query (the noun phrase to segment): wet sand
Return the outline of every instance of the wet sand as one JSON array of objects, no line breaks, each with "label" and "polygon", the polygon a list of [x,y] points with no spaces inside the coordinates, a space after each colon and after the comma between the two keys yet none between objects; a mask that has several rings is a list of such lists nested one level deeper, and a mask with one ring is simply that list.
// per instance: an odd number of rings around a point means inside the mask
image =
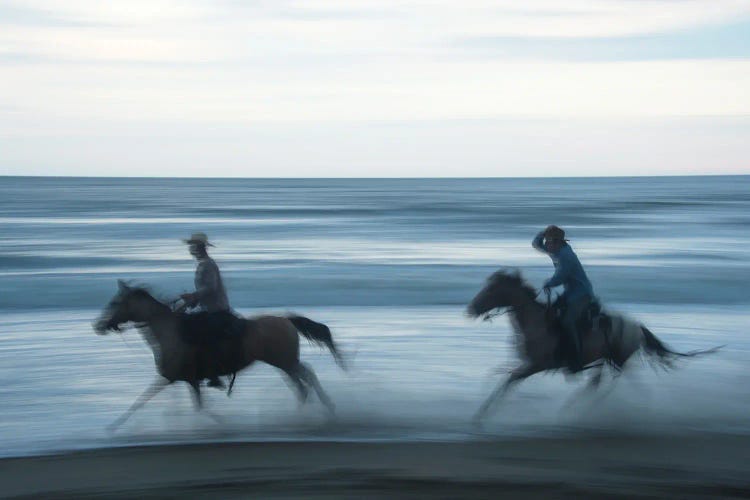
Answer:
[{"label": "wet sand", "polygon": [[389,443],[335,442],[293,442],[210,444],[116,448],[0,460],[0,481],[3,497],[94,498],[455,498],[750,498],[750,437],[722,435],[682,437],[593,437],[558,439],[520,439],[497,441]]}]

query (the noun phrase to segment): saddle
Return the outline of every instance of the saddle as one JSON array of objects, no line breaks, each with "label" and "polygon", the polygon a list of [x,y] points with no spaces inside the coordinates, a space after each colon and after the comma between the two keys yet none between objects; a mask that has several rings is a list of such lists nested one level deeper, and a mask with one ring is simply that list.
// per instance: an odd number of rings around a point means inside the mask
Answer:
[{"label": "saddle", "polygon": [[[578,331],[583,335],[587,334],[593,327],[596,323],[600,329],[603,327],[602,320],[611,322],[608,316],[602,311],[601,303],[594,298],[577,320]],[[558,329],[562,328],[560,322],[565,306],[562,300],[558,300],[548,306],[545,314],[548,325],[554,328]]]},{"label": "saddle", "polygon": [[244,330],[245,319],[238,316],[228,311],[212,312],[182,313],[178,314],[179,327],[179,331],[182,338],[187,344],[198,344],[202,345],[211,344],[216,344],[234,336],[239,336]]},{"label": "saddle", "polygon": [[[597,331],[602,333],[606,336],[611,330],[612,326],[612,320],[602,309],[601,304],[597,299],[593,299],[577,320],[577,328],[581,339],[581,343],[585,342],[586,337],[592,334],[595,326]],[[564,311],[564,304],[562,300],[558,300],[548,306],[546,313],[546,319],[548,326],[551,330],[557,331],[563,341],[559,343],[558,349],[556,355],[561,360],[566,361],[571,358],[573,346],[567,341],[568,337],[563,334],[563,327],[561,323],[561,318]]]},{"label": "saddle", "polygon": [[[223,375],[235,374],[241,368],[243,352],[242,343],[247,320],[227,311],[213,312],[183,313],[179,314],[179,334],[186,343],[196,346],[196,371],[199,379],[210,378]],[[234,378],[230,386],[230,392],[233,385]]]}]

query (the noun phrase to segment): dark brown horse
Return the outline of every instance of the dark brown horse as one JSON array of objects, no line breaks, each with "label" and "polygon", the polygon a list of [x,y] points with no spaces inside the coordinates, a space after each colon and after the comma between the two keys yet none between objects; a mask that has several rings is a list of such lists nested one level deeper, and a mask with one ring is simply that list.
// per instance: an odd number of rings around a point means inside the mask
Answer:
[{"label": "dark brown horse", "polygon": [[202,407],[200,385],[201,381],[214,375],[218,367],[219,375],[232,375],[231,391],[236,373],[258,360],[279,368],[290,378],[301,402],[306,401],[309,386],[314,389],[322,403],[333,413],[334,405],[321,386],[312,368],[299,360],[299,334],[329,349],[340,366],[344,368],[343,360],[332,338],[328,326],[300,316],[260,316],[243,320],[242,332],[222,337],[209,347],[205,343],[191,342],[185,332],[185,321],[191,320],[156,299],[145,288],[131,287],[118,280],[118,291],[105,308],[100,317],[94,324],[95,331],[100,335],[119,330],[122,324],[134,322],[153,351],[157,371],[160,376],[110,428],[114,429],[123,423],[139,408],[168,385],[178,381],[186,381],[192,388],[196,410]]},{"label": "dark brown horse", "polygon": [[[498,271],[489,277],[485,286],[474,298],[467,307],[467,314],[472,317],[483,316],[488,319],[495,309],[507,309],[509,318],[517,337],[517,351],[523,363],[512,371],[508,379],[497,386],[475,415],[475,422],[479,423],[499,398],[503,396],[514,384],[530,376],[543,371],[565,368],[567,364],[561,348],[562,337],[557,325],[548,319],[547,305],[536,300],[537,293],[531,286],[525,283],[518,272]],[[581,342],[583,363],[598,370],[591,380],[592,387],[600,383],[602,366],[609,365],[616,371],[622,370],[632,355],[641,349],[659,364],[668,368],[676,357],[689,357],[714,352],[719,348],[682,353],[671,350],[643,325],[619,314],[606,313],[594,319],[588,331],[582,332]]]}]

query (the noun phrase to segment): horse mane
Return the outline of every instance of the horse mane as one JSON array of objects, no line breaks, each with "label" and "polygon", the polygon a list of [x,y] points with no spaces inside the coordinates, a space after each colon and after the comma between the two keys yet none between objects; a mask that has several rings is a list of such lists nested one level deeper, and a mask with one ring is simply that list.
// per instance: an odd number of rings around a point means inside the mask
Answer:
[{"label": "horse mane", "polygon": [[[537,300],[538,293],[534,287],[523,278],[521,272],[517,269],[510,270],[502,269],[492,274],[487,280],[488,286],[498,281],[503,281],[502,286],[513,286],[518,287],[518,292],[528,297],[531,302],[543,308],[547,306]],[[511,342],[519,356],[524,360],[527,356],[525,349],[527,340],[527,336],[520,321],[517,310],[512,307],[508,308],[512,334],[510,338]]]},{"label": "horse mane", "polygon": [[143,284],[136,284],[130,285],[129,283],[128,287],[131,293],[142,295],[144,295],[164,305],[168,304],[168,301],[154,292],[150,286]]},{"label": "horse mane", "polygon": [[537,293],[536,289],[523,278],[520,271],[517,268],[511,271],[502,269],[497,271],[488,277],[487,282],[491,283],[500,279],[509,281],[516,285],[533,300],[536,300]]}]

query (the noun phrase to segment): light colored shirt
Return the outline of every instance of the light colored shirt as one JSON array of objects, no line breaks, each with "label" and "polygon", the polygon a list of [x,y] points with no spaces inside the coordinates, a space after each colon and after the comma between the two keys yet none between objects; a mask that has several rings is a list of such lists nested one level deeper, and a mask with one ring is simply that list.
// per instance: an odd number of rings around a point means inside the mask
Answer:
[{"label": "light colored shirt", "polygon": [[229,304],[227,296],[218,267],[214,260],[207,256],[198,261],[194,281],[196,289],[197,302],[201,309],[208,312],[225,311],[229,311]]}]

